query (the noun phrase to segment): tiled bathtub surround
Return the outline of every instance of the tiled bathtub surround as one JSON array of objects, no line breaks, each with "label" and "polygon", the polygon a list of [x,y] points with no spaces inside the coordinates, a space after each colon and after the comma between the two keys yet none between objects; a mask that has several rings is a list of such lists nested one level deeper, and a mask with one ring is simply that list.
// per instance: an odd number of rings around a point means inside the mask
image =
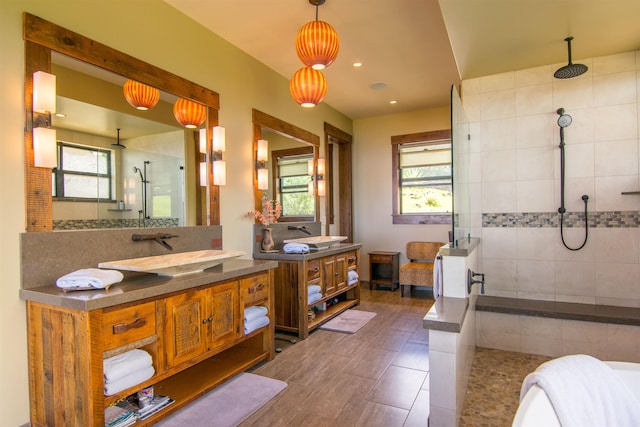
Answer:
[{"label": "tiled bathtub surround", "polygon": [[[602,57],[576,59],[590,68],[588,72],[576,78],[561,80],[553,78],[553,73],[562,63],[465,80],[461,89],[462,102],[469,121],[469,172],[471,231],[473,237],[480,237],[480,271],[485,273],[486,293],[493,296],[620,306],[640,307],[640,195],[622,193],[640,190],[640,145],[639,141],[640,101],[640,50]],[[560,204],[560,140],[557,109],[562,107],[574,120],[565,130],[566,156],[565,205],[564,239],[571,248],[579,247],[585,238],[583,193],[589,196],[589,227],[587,244],[579,252],[565,249],[560,237],[558,208]]]}]

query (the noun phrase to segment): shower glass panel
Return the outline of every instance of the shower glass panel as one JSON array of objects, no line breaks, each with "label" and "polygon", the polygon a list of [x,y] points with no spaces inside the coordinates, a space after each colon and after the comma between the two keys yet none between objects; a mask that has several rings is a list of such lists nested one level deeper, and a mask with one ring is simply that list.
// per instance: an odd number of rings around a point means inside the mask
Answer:
[{"label": "shower glass panel", "polygon": [[471,185],[470,170],[470,128],[469,121],[463,108],[462,102],[455,84],[451,86],[451,128],[452,148],[451,152],[452,158],[453,190],[453,206],[452,239],[455,246],[457,246],[463,242],[471,232],[470,183]]}]

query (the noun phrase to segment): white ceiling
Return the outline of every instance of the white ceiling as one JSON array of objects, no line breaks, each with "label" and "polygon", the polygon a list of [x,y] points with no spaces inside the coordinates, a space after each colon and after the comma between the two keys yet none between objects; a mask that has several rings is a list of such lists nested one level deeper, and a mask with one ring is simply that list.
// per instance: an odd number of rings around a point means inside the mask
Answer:
[{"label": "white ceiling", "polygon": [[[550,64],[567,65],[566,36],[573,36],[572,49],[574,63],[581,59],[640,49],[640,0],[327,0],[318,10],[318,19],[330,23],[339,34],[341,45],[337,60],[324,71],[329,87],[325,102],[353,119],[449,105],[450,86],[463,79]],[[295,52],[295,37],[301,26],[315,18],[315,7],[305,0],[164,0],[169,4],[289,79],[302,65]],[[384,83],[388,86],[380,91],[369,88],[375,83]],[[365,64],[358,70],[351,65],[356,60]],[[396,100],[398,104],[390,105],[390,100]]]}]

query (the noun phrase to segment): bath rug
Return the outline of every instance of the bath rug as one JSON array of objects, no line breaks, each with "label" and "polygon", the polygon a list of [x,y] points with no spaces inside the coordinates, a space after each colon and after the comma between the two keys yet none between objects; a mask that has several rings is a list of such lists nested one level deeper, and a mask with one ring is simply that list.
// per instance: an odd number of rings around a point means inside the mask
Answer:
[{"label": "bath rug", "polygon": [[165,427],[233,427],[238,425],[271,400],[287,386],[285,382],[249,373],[242,373],[155,425]]},{"label": "bath rug", "polygon": [[377,313],[350,309],[342,313],[336,317],[320,326],[319,329],[337,332],[352,334],[356,332],[368,323],[372,318],[376,316]]}]

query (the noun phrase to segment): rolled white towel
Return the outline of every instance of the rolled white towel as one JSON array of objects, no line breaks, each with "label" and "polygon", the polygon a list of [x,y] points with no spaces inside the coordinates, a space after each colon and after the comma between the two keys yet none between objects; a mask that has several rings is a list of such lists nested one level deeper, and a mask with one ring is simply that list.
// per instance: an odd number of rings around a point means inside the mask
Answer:
[{"label": "rolled white towel", "polygon": [[130,374],[127,376],[118,380],[104,384],[104,393],[106,396],[110,396],[128,388],[141,383],[145,381],[153,376],[155,372],[153,366],[148,366]]},{"label": "rolled white towel", "polygon": [[244,310],[244,321],[247,322],[251,321],[259,317],[260,317],[264,316],[268,314],[268,310],[267,307],[263,306],[251,306],[253,307],[249,307]]},{"label": "rolled white towel", "polygon": [[307,289],[308,291],[308,295],[310,295],[316,293],[320,293],[322,290],[321,286],[317,285],[308,285]]},{"label": "rolled white towel", "polygon": [[359,277],[358,273],[354,270],[349,270],[348,273],[348,280],[350,283],[354,281],[357,281]]},{"label": "rolled white towel", "polygon": [[57,279],[56,284],[59,287],[64,289],[73,288],[83,289],[98,288],[104,288],[112,284],[117,283],[122,281],[124,277],[120,271],[114,270],[104,270],[96,268],[85,268],[69,273]]},{"label": "rolled white towel", "polygon": [[143,350],[135,349],[103,360],[103,365],[104,379],[105,383],[110,383],[123,378],[144,368],[152,365],[152,358],[150,354]]},{"label": "rolled white towel", "polygon": [[322,299],[323,298],[321,293],[318,292],[318,293],[309,294],[307,304],[310,305]]},{"label": "rolled white towel", "polygon": [[270,322],[270,320],[268,316],[262,316],[245,323],[244,324],[244,334],[246,335],[262,327],[267,326]]}]

